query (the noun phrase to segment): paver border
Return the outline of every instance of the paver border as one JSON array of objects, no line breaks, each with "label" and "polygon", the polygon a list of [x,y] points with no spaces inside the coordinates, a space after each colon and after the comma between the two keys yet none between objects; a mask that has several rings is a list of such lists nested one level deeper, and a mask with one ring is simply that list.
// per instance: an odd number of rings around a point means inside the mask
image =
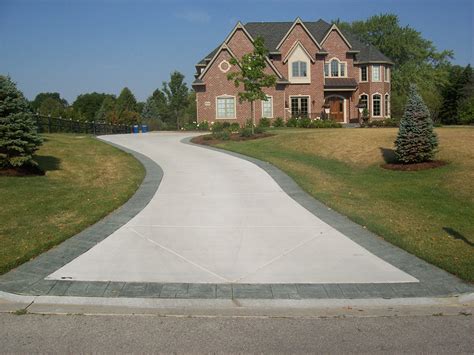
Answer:
[{"label": "paver border", "polygon": [[146,171],[145,178],[135,194],[123,205],[102,220],[34,259],[1,276],[0,277],[0,290],[21,295],[50,296],[153,298],[214,299],[349,299],[423,297],[442,297],[474,292],[474,286],[394,246],[342,215],[332,210],[305,192],[286,174],[272,164],[247,156],[214,147],[199,145],[191,142],[192,137],[186,137],[180,142],[201,148],[213,150],[246,160],[265,170],[290,197],[313,214],[374,254],[418,279],[420,283],[339,284],[213,284],[122,282],[93,282],[62,280],[45,280],[44,278],[91,248],[125,224],[143,209],[151,200],[158,188],[163,176],[163,171],[157,163],[140,153],[107,141],[103,141],[131,154],[142,163]]}]

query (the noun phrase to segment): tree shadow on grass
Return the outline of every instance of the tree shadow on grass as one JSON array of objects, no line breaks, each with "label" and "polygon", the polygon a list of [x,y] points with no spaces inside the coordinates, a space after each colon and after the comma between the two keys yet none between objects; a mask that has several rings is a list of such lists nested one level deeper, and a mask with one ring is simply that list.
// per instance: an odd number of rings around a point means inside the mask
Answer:
[{"label": "tree shadow on grass", "polygon": [[472,247],[474,247],[474,243],[467,239],[467,238],[457,231],[449,227],[443,227],[443,230],[451,237],[455,239],[463,241],[463,242]]},{"label": "tree shadow on grass", "polygon": [[35,155],[33,159],[38,163],[41,169],[45,172],[49,171],[60,170],[60,166],[61,160],[56,157],[52,156],[49,156]]},{"label": "tree shadow on grass", "polygon": [[384,160],[387,164],[393,164],[397,163],[397,158],[394,150],[392,149],[380,147],[379,149],[380,149],[382,156]]}]

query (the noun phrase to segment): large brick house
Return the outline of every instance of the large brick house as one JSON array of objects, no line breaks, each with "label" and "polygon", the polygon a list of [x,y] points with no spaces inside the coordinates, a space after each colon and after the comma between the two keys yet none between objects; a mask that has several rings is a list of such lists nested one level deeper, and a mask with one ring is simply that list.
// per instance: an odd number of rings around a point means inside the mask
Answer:
[{"label": "large brick house", "polygon": [[390,74],[392,62],[373,46],[364,44],[353,36],[340,30],[336,25],[327,23],[321,19],[315,22],[304,22],[298,18],[293,22],[252,22],[244,25],[239,22],[223,42],[196,65],[196,78],[193,84],[196,94],[197,112],[198,122],[206,121],[236,121],[242,124],[250,117],[250,106],[248,102],[240,104],[237,95],[239,91],[232,82],[227,80],[227,74],[235,69],[229,62],[232,57],[240,58],[253,50],[253,39],[262,36],[269,52],[267,70],[278,78],[275,87],[263,89],[268,96],[268,101],[259,101],[255,103],[255,113],[257,121],[262,117],[275,118],[280,117],[286,120],[292,116],[318,118],[329,117],[337,121],[345,123],[359,121],[361,106],[366,105],[372,119],[382,119],[390,116]]}]

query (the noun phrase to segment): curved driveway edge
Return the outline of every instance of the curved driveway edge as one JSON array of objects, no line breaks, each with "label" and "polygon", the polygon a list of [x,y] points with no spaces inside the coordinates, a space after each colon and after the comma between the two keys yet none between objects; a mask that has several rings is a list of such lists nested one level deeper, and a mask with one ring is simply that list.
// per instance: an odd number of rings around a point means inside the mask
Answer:
[{"label": "curved driveway edge", "polygon": [[387,298],[414,297],[435,297],[453,295],[474,291],[474,287],[445,272],[386,242],[340,214],[333,211],[306,193],[289,177],[279,169],[268,163],[235,153],[212,147],[197,145],[189,142],[191,138],[186,138],[181,142],[194,145],[200,148],[214,150],[252,162],[267,172],[288,195],[313,214],[372,253],[420,280],[420,283],[354,284],[200,284],[178,283],[127,282],[44,280],[44,278],[88,250],[118,229],[144,208],[152,198],[160,183],[163,172],[155,162],[143,155],[120,146],[115,146],[134,155],[146,168],[146,177],[134,196],[125,204],[106,218],[33,260],[0,277],[0,290],[27,295],[70,296],[88,297],[163,298],[241,299],[245,298],[266,299],[305,299],[309,298],[322,299],[329,298],[340,299]]}]

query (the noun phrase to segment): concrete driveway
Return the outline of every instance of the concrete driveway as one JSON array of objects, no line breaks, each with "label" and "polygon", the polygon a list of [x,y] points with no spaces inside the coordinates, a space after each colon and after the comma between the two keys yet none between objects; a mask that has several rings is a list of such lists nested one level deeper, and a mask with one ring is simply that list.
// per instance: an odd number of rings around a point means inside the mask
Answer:
[{"label": "concrete driveway", "polygon": [[151,133],[143,135],[120,135],[103,137],[103,139],[139,152],[149,157],[162,167],[164,176],[158,190],[148,205],[124,226],[91,249],[50,275],[47,279],[60,280],[190,283],[384,283],[417,282],[415,278],[375,256],[312,214],[287,195],[265,171],[248,161],[223,153],[182,143],[182,139],[193,134],[167,133]]}]

